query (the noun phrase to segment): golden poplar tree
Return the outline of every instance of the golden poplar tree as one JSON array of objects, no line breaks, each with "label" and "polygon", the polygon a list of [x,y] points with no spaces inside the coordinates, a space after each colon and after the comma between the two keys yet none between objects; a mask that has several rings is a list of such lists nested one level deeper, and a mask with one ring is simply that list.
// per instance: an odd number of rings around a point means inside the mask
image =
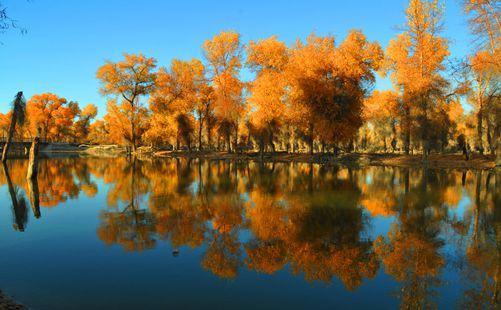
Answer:
[{"label": "golden poplar tree", "polygon": [[124,53],[124,60],[116,63],[108,61],[96,71],[96,76],[102,84],[100,91],[104,95],[114,95],[122,99],[121,103],[117,105],[116,101],[111,101],[107,107],[110,113],[109,118],[114,118],[114,122],[126,123],[119,126],[124,129],[121,134],[122,138],[124,139],[131,145],[134,153],[145,129],[145,122],[142,122],[142,118],[147,112],[141,101],[141,96],[147,96],[153,90],[156,75],[153,71],[156,66],[156,60],[153,58],[148,58],[141,54],[135,55]]},{"label": "golden poplar tree", "polygon": [[167,143],[170,138],[174,138],[178,147],[182,139],[191,150],[191,138],[193,134],[195,121],[192,113],[195,107],[204,79],[205,68],[199,59],[194,59],[185,61],[174,59],[169,69],[161,68],[156,79],[156,89],[152,94],[150,98],[150,107],[153,112],[151,126],[147,134],[149,140],[156,142]]},{"label": "golden poplar tree", "polygon": [[[387,58],[386,69],[391,72],[391,78],[396,87],[403,97],[405,119],[403,125],[405,153],[409,154],[411,133],[415,131],[417,139],[421,142],[424,156],[428,154],[431,144],[431,117],[438,102],[443,99],[443,95],[447,82],[441,74],[445,67],[444,62],[449,54],[447,40],[440,36],[442,29],[442,19],[444,7],[439,0],[411,0],[406,11],[407,22],[404,33],[399,34],[395,39],[391,40],[387,50]],[[412,130],[411,126],[415,122],[416,126]]]},{"label": "golden poplar tree", "polygon": [[286,90],[286,80],[284,75],[284,71],[288,61],[288,50],[285,44],[277,39],[276,35],[264,40],[250,42],[248,48],[247,66],[256,72],[256,79],[251,83],[250,90],[250,96],[248,100],[252,108],[251,122],[258,136],[261,154],[264,150],[264,144],[265,138],[275,152],[274,134],[278,131],[285,119],[286,103],[285,104]]},{"label": "golden poplar tree", "polygon": [[208,71],[214,90],[216,99],[215,110],[216,116],[219,120],[220,126],[225,135],[228,151],[231,152],[231,134],[234,133],[234,138],[233,147],[236,148],[238,143],[238,130],[245,110],[242,95],[244,85],[239,77],[239,73],[242,66],[242,47],[240,41],[240,35],[235,32],[221,32],[210,40],[206,40],[203,45],[203,49],[207,64]]}]

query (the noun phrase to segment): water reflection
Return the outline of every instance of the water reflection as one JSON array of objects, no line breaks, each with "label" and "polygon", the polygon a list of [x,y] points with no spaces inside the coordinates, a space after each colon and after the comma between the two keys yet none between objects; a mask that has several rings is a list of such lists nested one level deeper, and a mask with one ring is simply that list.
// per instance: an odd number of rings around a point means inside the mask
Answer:
[{"label": "water reflection", "polygon": [[447,216],[447,203],[442,197],[446,184],[454,185],[454,183],[447,182],[448,176],[434,171],[423,171],[422,175],[410,175],[410,170],[404,169],[402,178],[404,189],[402,194],[397,197],[397,218],[386,238],[378,237],[375,248],[385,267],[385,271],[401,283],[398,296],[402,299],[402,308],[413,309],[421,309],[436,308],[433,298],[436,294],[435,288],[442,284],[439,277],[445,265],[445,258],[439,253],[445,243],[439,232],[446,226],[445,220]]},{"label": "water reflection", "polygon": [[1,163],[3,164],[3,170],[9,193],[14,217],[14,222],[13,226],[15,230],[24,231],[28,218],[26,203],[26,200],[22,192],[20,191],[19,186],[13,184],[9,172],[8,168],[5,163]]},{"label": "water reflection", "polygon": [[[93,197],[101,190],[105,191],[107,203],[100,212],[96,234],[105,245],[119,245],[125,252],[150,250],[164,241],[172,246],[175,255],[183,256],[182,247],[203,249],[200,265],[218,277],[234,279],[243,269],[270,274],[286,269],[310,282],[325,282],[340,281],[347,290],[355,290],[368,279],[374,279],[379,270],[399,283],[393,292],[403,308],[435,308],[440,297],[440,288],[451,284],[443,279],[447,267],[454,268],[464,280],[464,295],[458,305],[462,307],[497,308],[500,302],[501,248],[500,171],[437,170],[375,167],[353,170],[345,168],[292,163],[268,163],[213,161],[182,159],[163,160],[99,159],[66,158],[68,159],[41,160],[38,181],[29,182],[25,179],[27,161],[10,161],[0,177],[0,184],[7,185],[14,217],[14,228],[20,231],[27,229],[28,200],[36,218],[40,217],[45,208],[51,208],[82,195]],[[380,218],[389,219],[393,224],[382,234],[374,233],[375,220]]]}]

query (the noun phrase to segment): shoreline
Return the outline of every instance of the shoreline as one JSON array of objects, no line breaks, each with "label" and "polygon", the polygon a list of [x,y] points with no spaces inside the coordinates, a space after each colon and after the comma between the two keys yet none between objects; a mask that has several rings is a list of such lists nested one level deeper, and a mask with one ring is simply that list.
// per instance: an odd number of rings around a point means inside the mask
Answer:
[{"label": "shoreline", "polygon": [[[284,152],[264,153],[263,157],[257,152],[228,153],[224,151],[167,151],[158,150],[148,147],[140,147],[134,155],[140,158],[198,158],[210,160],[243,160],[273,162],[284,162],[311,163],[325,165],[339,165],[356,168],[371,166],[380,166],[426,168],[461,169],[476,169],[487,170],[496,168],[496,155],[489,155],[471,154],[468,162],[463,155],[458,153],[436,154],[430,154],[427,160],[423,162],[421,154],[411,155],[396,153],[342,153],[336,156],[331,153],[316,153],[312,155],[308,153],[288,153]],[[58,158],[71,156],[101,158],[108,158],[128,156],[126,148],[115,145],[85,146],[62,146],[40,149],[41,158]]]},{"label": "shoreline", "polygon": [[28,310],[29,308],[16,301],[12,298],[4,293],[4,292],[0,290],[0,310]]},{"label": "shoreline", "polygon": [[337,156],[325,153],[314,154],[298,153],[266,153],[261,160],[260,153],[253,153],[229,154],[225,152],[190,152],[161,151],[157,152],[149,153],[145,156],[156,158],[176,158],[183,157],[200,158],[212,160],[246,160],[270,162],[287,162],[310,163],[326,165],[341,165],[351,167],[381,166],[404,167],[441,168],[454,168],[477,169],[486,170],[495,168],[495,155],[481,155],[477,154],[471,155],[470,160],[466,161],[463,155],[457,154],[433,154],[429,155],[428,160],[423,162],[421,155],[388,154],[370,153],[355,153],[341,154]]}]

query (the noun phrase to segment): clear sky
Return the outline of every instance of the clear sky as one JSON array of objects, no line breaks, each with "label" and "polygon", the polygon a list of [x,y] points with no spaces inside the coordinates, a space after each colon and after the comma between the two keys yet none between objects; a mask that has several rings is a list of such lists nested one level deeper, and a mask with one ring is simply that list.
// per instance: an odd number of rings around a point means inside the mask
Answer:
[{"label": "clear sky", "polygon": [[[234,30],[240,33],[244,43],[274,35],[289,44],[298,38],[303,39],[313,31],[320,35],[333,34],[340,43],[350,29],[357,28],[363,30],[369,40],[377,40],[384,48],[399,31],[399,27],[405,23],[404,11],[408,0],[370,0],[348,1],[337,0],[273,1],[223,1],[101,0],[30,0],[0,0],[8,9],[8,13],[28,31],[23,36],[13,29],[0,36],[0,112],[8,111],[10,103],[17,91],[23,90],[27,99],[36,93],[52,92],[69,100],[78,101],[81,106],[94,102],[99,108],[99,117],[104,116],[106,99],[98,93],[99,84],[95,77],[96,70],[106,60],[119,61],[123,52],[144,54],[157,59],[159,66],[168,66],[172,58],[188,59],[202,56],[201,46],[203,42],[223,30]],[[462,57],[471,52],[471,37],[458,0],[446,0],[445,27],[444,35],[451,40],[450,49],[453,57]],[[392,88],[389,81],[379,79],[376,87],[382,89]]]}]

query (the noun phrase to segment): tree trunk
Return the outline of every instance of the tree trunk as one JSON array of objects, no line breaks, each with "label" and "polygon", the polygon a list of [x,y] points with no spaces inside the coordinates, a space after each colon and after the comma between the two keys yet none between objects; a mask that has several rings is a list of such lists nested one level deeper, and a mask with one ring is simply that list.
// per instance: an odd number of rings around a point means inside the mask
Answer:
[{"label": "tree trunk", "polygon": [[426,137],[423,139],[422,152],[423,152],[422,156],[422,160],[425,161],[428,159],[429,149],[429,141]]},{"label": "tree trunk", "polygon": [[38,157],[39,141],[39,137],[35,137],[32,143],[29,154],[29,162],[28,166],[27,179],[35,179],[37,178],[38,166]]},{"label": "tree trunk", "polygon": [[314,153],[314,137],[313,132],[314,128],[313,124],[310,124],[310,126],[309,131],[310,129],[309,136],[309,147],[310,155],[313,155]]},{"label": "tree trunk", "polygon": [[228,129],[226,135],[227,149],[228,153],[231,153],[231,131],[229,130]]},{"label": "tree trunk", "polygon": [[203,124],[201,116],[200,117],[199,125],[198,140],[198,150],[201,151],[202,149],[202,132]]},{"label": "tree trunk", "polygon": [[462,151],[464,156],[465,154],[465,158],[468,162],[469,159],[469,156],[467,147],[467,143],[465,142],[462,147]]},{"label": "tree trunk", "polygon": [[45,124],[42,126],[44,127],[43,130],[43,142],[47,142],[47,126],[49,125]]},{"label": "tree trunk", "polygon": [[421,131],[421,137],[423,152],[422,156],[422,160],[425,161],[429,158],[428,157],[430,146],[430,139],[429,130],[431,130],[429,127],[428,114],[428,110],[427,101],[424,95],[420,95],[421,101],[421,105],[423,108],[423,123],[420,125],[422,126]]},{"label": "tree trunk", "polygon": [[262,161],[264,157],[264,140],[262,136],[260,135],[259,141],[259,145],[260,157]]},{"label": "tree trunk", "polygon": [[483,135],[483,104],[480,92],[480,91],[481,90],[477,91],[477,102],[479,109],[477,115],[477,148],[480,154],[483,154],[484,152],[482,137]]},{"label": "tree trunk", "polygon": [[496,166],[501,166],[501,143],[500,139],[501,131],[501,124],[497,124],[497,129],[495,135],[496,153]]},{"label": "tree trunk", "polygon": [[210,151],[212,147],[211,143],[212,139],[210,138],[212,138],[211,133],[211,127],[209,121],[207,121],[207,126],[206,124],[207,132],[207,141],[208,145],[207,146]]},{"label": "tree trunk", "polygon": [[235,124],[235,132],[234,145],[233,147],[236,153],[238,153],[238,124]]},{"label": "tree trunk", "polygon": [[362,140],[363,140],[362,147],[362,148],[364,152],[367,151],[368,137],[367,132],[368,134],[368,130],[366,129],[364,129],[364,136]]},{"label": "tree trunk", "polygon": [[134,94],[129,102],[129,103],[131,107],[131,117],[130,121],[131,125],[131,133],[132,149],[133,153],[136,153],[137,146],[136,127],[136,112],[137,114],[135,102],[136,102],[136,95],[138,94]]},{"label": "tree trunk", "polygon": [[410,107],[406,104],[404,107],[404,124],[403,128],[404,132],[403,134],[404,138],[404,150],[406,155],[409,155],[410,149]]},{"label": "tree trunk", "polygon": [[490,154],[494,154],[495,152],[495,146],[493,142],[492,129],[492,125],[490,121],[491,120],[487,120],[487,140],[489,147]]},{"label": "tree trunk", "polygon": [[496,157],[496,166],[501,166],[501,141],[500,137],[501,135],[501,108],[498,104],[495,111],[495,124],[493,137],[494,139],[493,144],[495,149]]},{"label": "tree trunk", "polygon": [[274,136],[273,129],[269,127],[268,129],[269,137],[268,135],[269,141],[269,143],[271,147],[272,151],[273,155],[274,154],[276,150],[275,147],[274,140]]}]

